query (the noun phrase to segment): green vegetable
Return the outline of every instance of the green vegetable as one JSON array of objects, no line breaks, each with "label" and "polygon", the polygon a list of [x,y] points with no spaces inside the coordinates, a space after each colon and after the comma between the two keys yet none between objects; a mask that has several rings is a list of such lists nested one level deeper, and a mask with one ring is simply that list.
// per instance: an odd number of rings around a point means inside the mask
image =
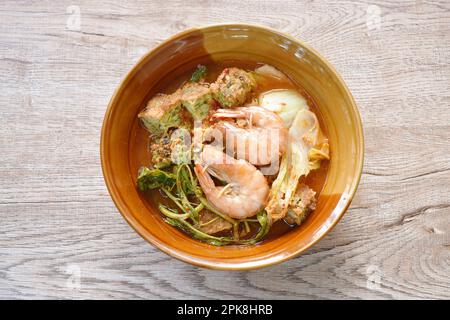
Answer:
[{"label": "green vegetable", "polygon": [[257,219],[260,225],[260,229],[259,231],[254,238],[249,240],[251,243],[255,243],[262,239],[269,231],[270,229],[270,225],[267,213],[266,211],[263,211],[259,213],[258,212]]},{"label": "green vegetable", "polygon": [[195,227],[184,219],[184,215],[177,214],[172,211],[161,205],[159,207],[160,210],[166,217],[165,221],[171,225],[177,227],[190,235],[194,238],[212,245],[219,246],[234,244],[247,245],[256,243],[262,239],[270,229],[270,225],[268,223],[267,215],[264,211],[258,214],[257,217],[260,224],[260,229],[254,238],[241,240],[237,238],[225,237],[217,237],[203,232]]},{"label": "green vegetable", "polygon": [[[153,110],[146,113],[142,113],[140,117],[142,122],[147,130],[154,135],[159,137],[167,133],[170,128],[178,128],[181,124],[181,118],[180,116],[182,109],[181,101],[177,106],[170,108],[166,110]],[[150,112],[158,113],[157,112],[163,115],[155,116]],[[152,108],[158,108],[157,106]]]},{"label": "green vegetable", "polygon": [[183,101],[183,105],[190,113],[194,119],[195,120],[200,120],[204,119],[207,115],[208,114],[212,99],[212,94],[208,93],[194,100],[187,100]]},{"label": "green vegetable", "polygon": [[173,210],[172,210],[161,204],[159,206],[159,210],[167,217],[171,219],[180,219],[184,221],[185,220],[190,217],[190,215],[189,213],[181,214]]},{"label": "green vegetable", "polygon": [[217,92],[215,97],[221,106],[226,107],[224,108],[229,108],[233,106],[235,104],[234,100],[230,100],[230,102],[228,98],[223,92],[218,91],[220,92]]},{"label": "green vegetable", "polygon": [[[160,188],[182,213],[175,209],[171,209],[161,203],[158,208],[165,217],[165,221],[171,225],[177,227],[190,235],[194,238],[207,243],[218,246],[234,244],[244,245],[245,244],[253,244],[259,241],[266,235],[270,228],[268,216],[265,211],[260,212],[255,219],[248,219],[236,220],[222,213],[209,203],[204,196],[196,178],[192,171],[191,166],[187,164],[181,164],[173,168],[173,172],[169,172],[156,169],[141,168],[139,172],[138,183],[139,189],[143,191],[151,189]],[[206,224],[200,224],[199,214],[203,209],[207,209],[218,216],[207,223],[217,219],[223,219],[231,223],[233,227],[233,237],[219,237],[208,234],[199,229]],[[253,238],[249,239],[239,239],[239,230],[242,226],[247,232],[250,228],[249,223],[259,223],[259,230]]]},{"label": "green vegetable", "polygon": [[159,127],[162,133],[167,133],[170,127],[171,128],[178,128],[181,124],[181,119],[180,114],[182,109],[181,105],[174,108],[173,108],[164,114],[164,116],[160,119],[159,123]]},{"label": "green vegetable", "polygon": [[199,223],[199,213],[195,211],[193,206],[188,198],[187,194],[195,194],[199,192],[197,189],[199,188],[196,182],[188,165],[185,164],[178,166],[176,175],[177,179],[176,180],[177,191],[178,195],[181,200],[181,204],[186,211],[191,213],[191,217],[195,223]]},{"label": "green vegetable", "polygon": [[137,183],[138,187],[141,191],[145,191],[150,189],[161,188],[165,187],[171,189],[176,183],[176,177],[175,175],[159,169],[150,169],[146,167],[141,167],[139,171],[138,176]]},{"label": "green vegetable", "polygon": [[198,184],[196,178],[193,174],[191,169],[189,165],[185,164],[182,164],[177,167],[177,186],[178,186],[180,191],[181,191],[186,195],[198,195],[202,193],[201,189]]},{"label": "green vegetable", "polygon": [[206,66],[199,64],[197,67],[197,68],[193,73],[190,79],[191,82],[198,82],[204,78],[205,78],[207,71],[207,70]]},{"label": "green vegetable", "polygon": [[222,213],[210,204],[207,200],[207,199],[202,196],[199,196],[199,199],[202,204],[208,209],[212,212],[218,215],[218,216],[234,225],[238,224],[237,223],[237,220],[234,219],[225,214]]},{"label": "green vegetable", "polygon": [[182,104],[189,112],[195,120],[201,120],[208,114],[210,106],[212,102],[212,93],[209,86],[202,83],[188,82],[181,88],[182,96]]},{"label": "green vegetable", "polygon": [[307,175],[315,167],[311,167],[312,163],[309,158],[309,152],[317,143],[319,131],[320,130],[317,118],[311,111],[304,109],[297,113],[289,130],[289,138],[290,142],[287,150],[281,161],[279,173],[272,186],[269,196],[269,201],[266,210],[268,211],[270,222],[275,221],[285,217],[295,195],[300,178]]},{"label": "green vegetable", "polygon": [[169,217],[164,220],[171,225],[177,227],[190,235],[194,238],[216,246],[221,246],[232,243],[233,241],[232,239],[225,237],[218,237],[207,234],[196,228],[195,228],[189,223],[184,220],[169,218]]}]

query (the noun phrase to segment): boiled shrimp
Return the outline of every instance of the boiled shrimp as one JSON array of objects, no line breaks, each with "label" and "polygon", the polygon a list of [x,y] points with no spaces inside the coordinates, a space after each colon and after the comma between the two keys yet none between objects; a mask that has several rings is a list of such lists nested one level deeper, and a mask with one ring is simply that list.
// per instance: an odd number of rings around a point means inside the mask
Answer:
[{"label": "boiled shrimp", "polygon": [[[197,164],[194,169],[202,189],[208,201],[220,211],[232,218],[239,219],[243,219],[253,216],[263,209],[266,204],[270,188],[265,177],[256,167],[244,160],[237,160],[224,153],[219,149],[206,144],[200,156],[200,160],[201,164]],[[226,186],[216,186],[211,176],[212,176],[226,183]]]},{"label": "boiled shrimp", "polygon": [[241,107],[233,109],[218,109],[212,117],[224,119],[236,119],[236,122],[224,121],[218,123],[214,126],[225,134],[227,146],[227,150],[233,151],[238,159],[243,159],[255,165],[267,165],[278,159],[286,151],[288,130],[284,125],[283,120],[276,113],[258,106],[250,106],[246,107]]}]

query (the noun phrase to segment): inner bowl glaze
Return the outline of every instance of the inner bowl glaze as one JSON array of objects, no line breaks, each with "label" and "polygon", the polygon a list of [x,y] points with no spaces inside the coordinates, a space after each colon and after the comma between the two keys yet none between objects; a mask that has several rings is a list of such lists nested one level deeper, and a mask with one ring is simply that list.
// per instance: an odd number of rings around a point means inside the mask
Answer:
[{"label": "inner bowl glaze", "polygon": [[[356,191],[362,171],[364,146],[361,120],[354,100],[343,81],[331,65],[315,51],[297,39],[265,27],[240,24],[226,24],[188,30],[178,34],[159,45],[144,56],[127,75],[113,95],[104,118],[101,139],[101,163],[106,184],[113,200],[126,221],[145,239],[167,254],[192,264],[213,269],[241,270],[258,268],[282,262],[303,252],[327,234],[336,224],[346,211]],[[232,59],[267,63],[280,69],[308,93],[318,106],[329,138],[331,156],[326,183],[318,199],[317,208],[302,225],[276,238],[250,246],[233,246],[217,247],[197,241],[164,222],[157,208],[144,203],[136,188],[136,171],[131,169],[130,156],[133,152],[133,129],[137,115],[149,97],[158,89],[158,83],[170,73],[181,73],[194,69],[199,62],[212,62]]]}]

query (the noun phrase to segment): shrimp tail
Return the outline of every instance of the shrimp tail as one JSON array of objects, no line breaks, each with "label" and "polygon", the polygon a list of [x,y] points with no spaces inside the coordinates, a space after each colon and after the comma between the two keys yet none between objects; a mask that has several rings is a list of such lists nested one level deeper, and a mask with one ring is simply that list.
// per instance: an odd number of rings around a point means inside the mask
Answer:
[{"label": "shrimp tail", "polygon": [[204,168],[202,165],[198,164],[193,168],[197,177],[201,187],[206,194],[210,193],[215,187],[215,186],[214,182],[209,174]]}]

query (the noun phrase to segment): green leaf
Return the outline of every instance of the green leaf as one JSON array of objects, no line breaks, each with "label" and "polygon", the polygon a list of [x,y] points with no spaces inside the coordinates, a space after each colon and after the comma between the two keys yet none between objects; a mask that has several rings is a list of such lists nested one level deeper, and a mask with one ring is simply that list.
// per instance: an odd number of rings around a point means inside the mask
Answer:
[{"label": "green leaf", "polygon": [[183,109],[180,98],[178,93],[174,93],[170,95],[156,95],[148,102],[147,106],[138,116],[147,130],[153,135],[159,137],[165,134],[167,134],[170,128],[176,128],[180,126],[182,121],[180,114]]},{"label": "green leaf", "polygon": [[[235,220],[221,213],[211,206],[204,197],[196,179],[189,165],[185,164],[174,167],[174,172],[168,172],[157,169],[151,169],[143,167],[139,170],[138,183],[139,189],[143,191],[157,188],[161,188],[166,194],[181,211],[159,204],[159,210],[165,217],[165,221],[169,224],[182,230],[194,238],[215,246],[220,246],[233,244],[238,245],[251,245],[257,243],[266,235],[270,228],[268,221],[268,217],[265,211],[258,213],[257,217],[251,221],[249,219]],[[260,227],[256,235],[250,239],[240,239],[236,236],[232,237],[223,237],[210,235],[199,229],[199,212],[205,208],[209,209],[218,216],[230,222],[237,230],[240,222],[245,222],[258,223]],[[169,190],[176,191],[176,195],[172,194]],[[191,200],[187,195],[197,200]]]},{"label": "green leaf", "polygon": [[197,68],[193,73],[190,79],[191,82],[198,82],[206,76],[207,70],[206,66],[198,64]]},{"label": "green leaf", "polygon": [[195,120],[203,120],[207,115],[210,109],[210,105],[212,97],[212,94],[207,94],[200,98],[193,101],[184,101],[183,105],[190,113],[194,119]]},{"label": "green leaf", "polygon": [[160,120],[159,123],[160,129],[163,133],[167,133],[170,128],[178,128],[181,124],[181,120],[180,113],[181,115],[182,106],[180,105],[174,108],[173,108],[166,112]]},{"label": "green leaf", "polygon": [[146,191],[146,190],[164,187],[172,188],[176,182],[176,177],[174,174],[157,169],[150,169],[146,167],[141,167],[138,174],[137,184],[139,189],[142,191]]},{"label": "green leaf", "polygon": [[204,84],[190,81],[181,88],[182,94],[182,104],[189,112],[195,120],[202,120],[208,114],[213,97],[209,86]]},{"label": "green leaf", "polygon": [[224,237],[216,237],[205,233],[195,228],[191,224],[184,220],[170,217],[166,217],[165,220],[167,223],[182,230],[194,238],[215,246],[222,246],[230,243],[234,240]]}]

